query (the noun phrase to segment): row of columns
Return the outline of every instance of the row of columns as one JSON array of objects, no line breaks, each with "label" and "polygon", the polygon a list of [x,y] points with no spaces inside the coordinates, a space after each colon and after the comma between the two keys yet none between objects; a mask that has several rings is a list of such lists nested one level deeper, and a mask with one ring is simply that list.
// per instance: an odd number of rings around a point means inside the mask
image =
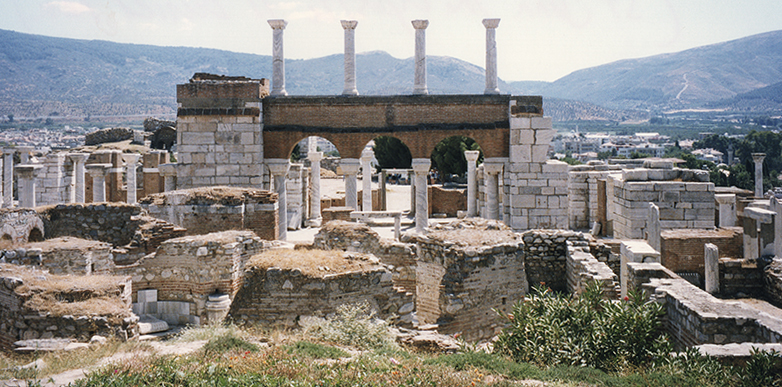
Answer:
[{"label": "row of columns", "polygon": [[[30,155],[32,147],[19,147],[15,148],[4,148],[2,162],[2,207],[8,208],[13,206],[13,177],[15,172],[18,180],[19,200],[19,206],[25,208],[31,208],[36,206],[36,171],[41,169],[43,165],[30,163]],[[112,168],[111,164],[85,164],[90,155],[85,153],[71,153],[67,155],[73,164],[73,187],[69,199],[71,203],[85,203],[85,174],[89,174],[93,181],[93,202],[106,202],[106,177]],[[127,196],[127,202],[134,205],[137,201],[137,177],[136,170],[141,154],[123,154],[122,157],[126,164]],[[20,152],[20,164],[14,166],[13,157],[16,151]]]},{"label": "row of columns", "polygon": [[[270,93],[273,96],[287,96],[288,94],[285,88],[285,66],[283,44],[283,34],[288,22],[282,19],[271,19],[267,21],[273,30],[272,68],[272,89]],[[356,84],[355,30],[359,21],[353,20],[341,20],[341,24],[344,30],[344,84],[343,95],[359,95]],[[415,30],[415,62],[413,95],[428,95],[426,64],[426,46],[425,31],[429,24],[429,20],[413,20],[412,24]],[[493,19],[483,19],[482,23],[486,29],[486,57],[485,74],[486,82],[485,94],[499,94],[497,67],[496,30],[501,19],[495,18]]]}]

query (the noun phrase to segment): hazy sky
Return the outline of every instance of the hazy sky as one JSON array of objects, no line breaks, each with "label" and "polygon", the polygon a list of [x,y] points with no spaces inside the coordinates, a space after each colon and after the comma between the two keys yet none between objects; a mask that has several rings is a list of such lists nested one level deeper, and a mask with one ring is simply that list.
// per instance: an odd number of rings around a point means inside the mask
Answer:
[{"label": "hazy sky", "polygon": [[481,23],[482,18],[501,18],[497,36],[499,76],[505,80],[554,80],[576,70],[622,59],[649,56],[735,39],[758,33],[782,29],[782,1],[776,0],[435,0],[306,0],[292,1],[269,0],[0,0],[0,28],[49,36],[169,46],[204,47],[267,55],[271,54],[272,32],[266,20],[280,18],[288,20],[284,45],[286,58],[312,58],[343,52],[343,32],[340,19],[354,19],[360,21],[356,30],[356,51],[383,50],[398,58],[412,57],[414,52],[414,30],[409,21],[415,19],[428,19],[430,23],[426,33],[427,54],[453,56],[484,67],[485,57],[485,29]]}]

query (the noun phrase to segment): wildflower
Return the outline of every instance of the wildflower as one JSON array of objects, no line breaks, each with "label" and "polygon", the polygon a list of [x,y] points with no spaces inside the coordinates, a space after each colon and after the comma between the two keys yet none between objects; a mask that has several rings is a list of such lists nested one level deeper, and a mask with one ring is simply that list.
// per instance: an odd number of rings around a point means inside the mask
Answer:
[{"label": "wildflower", "polygon": [[399,365],[400,363],[400,362],[393,358],[390,358],[390,362],[395,365]]},{"label": "wildflower", "polygon": [[625,296],[624,299],[624,301],[629,301],[629,297],[627,296]]},{"label": "wildflower", "polygon": [[459,333],[456,333],[453,335],[454,339],[458,339],[461,335],[461,332],[457,332]]}]

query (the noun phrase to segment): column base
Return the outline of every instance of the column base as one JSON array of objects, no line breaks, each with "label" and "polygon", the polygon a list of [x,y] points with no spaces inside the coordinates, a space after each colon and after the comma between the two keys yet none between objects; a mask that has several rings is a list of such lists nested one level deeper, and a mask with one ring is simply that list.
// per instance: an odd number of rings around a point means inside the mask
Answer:
[{"label": "column base", "polygon": [[322,223],[322,218],[316,218],[312,219],[309,219],[305,221],[305,226],[308,227],[321,227]]},{"label": "column base", "polygon": [[359,92],[355,89],[349,90],[351,89],[345,89],[344,91],[343,89],[342,95],[351,96],[358,96],[359,94]]},{"label": "column base", "polygon": [[496,95],[500,94],[500,90],[497,88],[493,89],[485,89],[484,94],[487,95]]},{"label": "column base", "polygon": [[427,88],[422,88],[424,89],[414,89],[413,92],[414,95],[428,95],[429,93]]},{"label": "column base", "polygon": [[288,96],[288,94],[286,90],[282,89],[283,90],[273,90],[270,92],[270,96]]}]

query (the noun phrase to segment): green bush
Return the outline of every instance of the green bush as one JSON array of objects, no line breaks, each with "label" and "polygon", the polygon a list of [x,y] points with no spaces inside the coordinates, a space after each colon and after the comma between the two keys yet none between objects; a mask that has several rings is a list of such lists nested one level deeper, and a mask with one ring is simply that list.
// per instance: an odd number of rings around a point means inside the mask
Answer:
[{"label": "green bush", "polygon": [[642,294],[632,294],[623,301],[604,300],[599,283],[591,283],[580,297],[555,295],[551,290],[541,287],[536,287],[532,296],[515,304],[510,314],[502,316],[507,324],[495,344],[495,351],[511,356],[515,361],[532,363],[540,366],[569,365],[585,366],[607,371],[615,371],[652,363],[668,355],[672,348],[664,335],[660,321],[663,310],[659,304],[646,301]]},{"label": "green bush", "polygon": [[335,317],[323,321],[307,324],[305,322],[305,332],[315,338],[334,343],[351,346],[361,349],[386,350],[393,350],[398,347],[388,330],[388,325],[385,321],[376,319],[374,313],[366,302],[359,304],[344,304],[339,306]]}]

